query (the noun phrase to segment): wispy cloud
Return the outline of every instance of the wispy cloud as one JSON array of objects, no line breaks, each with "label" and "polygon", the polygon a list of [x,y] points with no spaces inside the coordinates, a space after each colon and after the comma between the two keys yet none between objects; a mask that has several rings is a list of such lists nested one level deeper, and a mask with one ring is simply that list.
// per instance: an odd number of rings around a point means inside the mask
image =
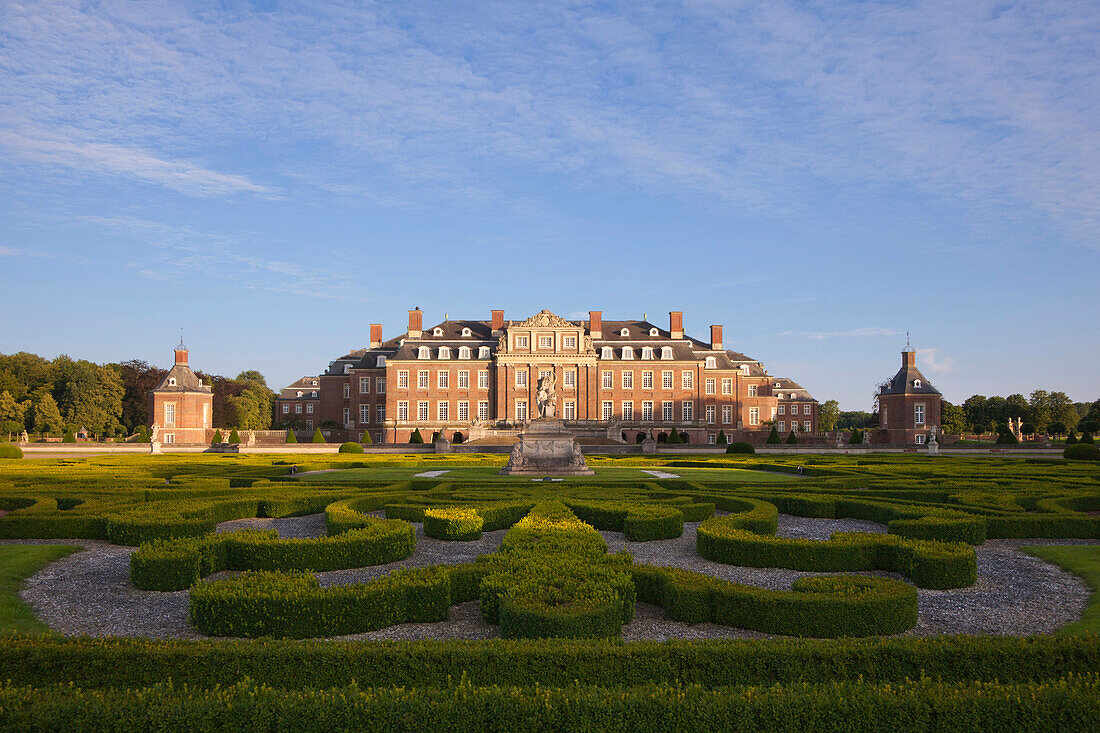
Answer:
[{"label": "wispy cloud", "polygon": [[849,330],[828,332],[820,331],[816,332],[808,331],[789,331],[781,332],[779,336],[789,336],[802,337],[817,340],[840,338],[875,337],[900,335],[898,331],[881,327],[864,327]]},{"label": "wispy cloud", "polygon": [[950,373],[954,368],[954,360],[952,357],[941,355],[938,348],[919,348],[917,352],[920,363],[930,371],[938,373]]}]

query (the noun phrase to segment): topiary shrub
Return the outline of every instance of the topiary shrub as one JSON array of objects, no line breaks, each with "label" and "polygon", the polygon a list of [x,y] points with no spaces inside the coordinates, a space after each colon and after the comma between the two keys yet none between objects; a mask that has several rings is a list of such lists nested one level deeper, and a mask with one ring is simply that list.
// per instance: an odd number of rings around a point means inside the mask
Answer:
[{"label": "topiary shrub", "polygon": [[862,432],[857,428],[852,431],[848,443],[853,445],[856,444],[862,444],[863,440]]},{"label": "topiary shrub", "polygon": [[668,440],[668,444],[681,444],[684,442],[683,438],[677,430],[673,427],[670,432]]},{"label": "topiary shrub", "polygon": [[362,454],[364,450],[361,444],[354,442],[345,442],[339,447],[338,452],[341,453],[349,453]]},{"label": "topiary shrub", "polygon": [[74,431],[66,431],[63,438],[62,443],[76,443],[76,437]]},{"label": "topiary shrub", "polygon": [[1068,446],[1077,444],[1079,442],[1074,432],[1070,430],[1067,435],[1064,443]]},{"label": "topiary shrub", "polygon": [[1088,432],[1084,432],[1079,441],[1080,444],[1086,444],[1093,445],[1095,442],[1092,434]]},{"label": "topiary shrub", "polygon": [[1066,447],[1063,452],[1064,458],[1071,460],[1096,461],[1100,461],[1100,448],[1093,444],[1080,443],[1076,445]]},{"label": "topiary shrub", "polygon": [[321,432],[320,428],[317,428],[312,438],[312,443],[326,443],[325,438]]},{"label": "topiary shrub", "polygon": [[424,442],[423,438],[418,428],[416,428],[410,436],[409,440],[409,444],[423,444]]},{"label": "topiary shrub", "polygon": [[291,429],[287,429],[285,442],[289,444],[298,442],[295,432]]},{"label": "topiary shrub", "polygon": [[8,443],[0,444],[0,459],[19,459],[23,457],[23,451],[16,445]]},{"label": "topiary shrub", "polygon": [[213,445],[221,444],[223,441],[223,437],[220,429],[215,431],[215,433],[212,438],[211,443]]},{"label": "topiary shrub", "polygon": [[766,444],[781,444],[782,442],[775,425],[773,425],[769,434],[766,440]]},{"label": "topiary shrub", "polygon": [[724,430],[720,429],[716,437],[716,443],[720,445],[724,444],[728,444],[728,439],[724,432]]},{"label": "topiary shrub", "polygon": [[1008,431],[1004,431],[999,434],[995,444],[1000,445],[1016,445],[1020,442],[1013,433]]},{"label": "topiary shrub", "polygon": [[738,442],[734,442],[729,444],[725,452],[728,454],[755,454],[755,449],[753,445],[747,442],[740,441]]},{"label": "topiary shrub", "polygon": [[795,434],[794,430],[791,430],[786,440],[786,444],[798,444],[798,440]]},{"label": "topiary shrub", "polygon": [[372,444],[372,440],[369,431],[365,430],[362,434],[360,442],[361,444],[366,445]]},{"label": "topiary shrub", "polygon": [[241,440],[238,432],[236,428],[233,428],[230,433],[228,440],[229,444],[240,444]]}]

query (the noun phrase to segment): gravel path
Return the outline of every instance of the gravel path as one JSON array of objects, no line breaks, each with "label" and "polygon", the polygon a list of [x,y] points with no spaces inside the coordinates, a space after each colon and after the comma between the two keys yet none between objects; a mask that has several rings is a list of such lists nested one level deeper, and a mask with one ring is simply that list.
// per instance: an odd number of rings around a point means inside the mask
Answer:
[{"label": "gravel path", "polygon": [[[919,624],[904,635],[933,635],[949,633],[1012,635],[1048,633],[1080,617],[1090,592],[1081,580],[1049,563],[1020,552],[1019,546],[1046,544],[1096,544],[1081,540],[992,540],[977,548],[978,582],[970,588],[941,591],[919,589]],[[100,636],[110,635],[161,638],[201,638],[187,623],[187,591],[163,593],[133,589],[128,577],[129,548],[88,540],[5,540],[3,544],[77,544],[86,550],[57,561],[30,578],[21,594],[39,618],[61,634]],[[747,568],[716,563],[697,556],[695,544],[696,523],[686,523],[683,537],[642,543],[626,541],[621,533],[602,532],[610,552],[629,550],[637,563],[686,568],[735,582],[776,589],[789,589],[793,580],[813,573],[773,568]],[[408,559],[385,565],[317,574],[321,584],[327,586],[368,581],[399,568],[468,561],[498,548],[506,530],[487,532],[476,542],[446,542],[425,537],[421,525],[416,525],[417,549]],[[474,639],[498,637],[497,629],[482,620],[476,601],[453,606],[448,621],[430,624],[405,624],[341,639]],[[710,624],[691,625],[669,620],[662,609],[639,602],[634,620],[623,628],[623,640],[730,638],[766,638],[766,634]],[[823,540],[836,531],[885,532],[884,525],[858,520],[812,519],[780,515],[777,535]],[[247,528],[276,529],[282,537],[319,537],[326,531],[323,514],[302,517],[240,520],[218,524],[219,533]],[[893,573],[875,572],[870,574],[901,578]]]}]

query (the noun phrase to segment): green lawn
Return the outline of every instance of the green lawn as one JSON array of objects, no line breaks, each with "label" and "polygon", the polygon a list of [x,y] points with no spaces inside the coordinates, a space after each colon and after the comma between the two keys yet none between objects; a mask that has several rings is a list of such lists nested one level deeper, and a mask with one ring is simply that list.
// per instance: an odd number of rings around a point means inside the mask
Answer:
[{"label": "green lawn", "polygon": [[13,632],[25,634],[49,633],[49,629],[35,618],[30,610],[20,599],[18,595],[23,581],[50,563],[82,549],[78,546],[60,545],[36,545],[30,546],[6,545],[0,547],[0,632]]},{"label": "green lawn", "polygon": [[[448,468],[445,464],[412,468],[352,468],[300,476],[299,480],[310,482],[326,483],[389,480],[395,481],[406,480],[424,472],[442,470],[447,472],[437,478],[441,480],[470,480],[502,482],[527,481],[531,479],[498,476],[499,467],[493,466]],[[755,484],[788,482],[796,479],[787,474],[764,471],[722,468],[672,468],[656,466],[651,469],[687,479]],[[658,480],[656,476],[644,472],[644,467],[631,467],[617,468],[594,467],[596,478],[614,481]],[[570,482],[580,481],[592,482],[592,477],[565,479]]]},{"label": "green lawn", "polygon": [[1090,588],[1092,592],[1081,620],[1063,627],[1058,633],[1065,634],[1100,633],[1100,545],[1083,545],[1081,546],[1033,546],[1021,548],[1027,553],[1058,565],[1067,571],[1081,577]]}]

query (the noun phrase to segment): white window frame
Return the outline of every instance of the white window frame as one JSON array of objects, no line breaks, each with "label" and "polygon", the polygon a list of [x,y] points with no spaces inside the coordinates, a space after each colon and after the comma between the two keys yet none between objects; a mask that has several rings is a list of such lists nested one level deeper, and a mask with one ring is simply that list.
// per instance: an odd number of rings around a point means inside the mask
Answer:
[{"label": "white window frame", "polygon": [[605,370],[602,372],[601,385],[603,389],[613,389],[613,372],[610,370]]},{"label": "white window frame", "polygon": [[563,420],[576,420],[576,402],[573,400],[565,400],[563,403]]},{"label": "white window frame", "polygon": [[652,347],[647,346],[642,348],[642,360],[654,360],[654,352]]},{"label": "white window frame", "polygon": [[366,403],[362,403],[359,407],[359,424],[369,424],[370,420],[370,405]]},{"label": "white window frame", "polygon": [[812,430],[812,421],[803,421],[803,431],[806,432],[811,432]]},{"label": "white window frame", "polygon": [[576,370],[572,369],[565,369],[563,372],[563,386],[567,388],[575,388],[576,384]]},{"label": "white window frame", "polygon": [[380,395],[386,393],[386,385],[387,381],[386,377],[376,377],[375,384],[375,392]]},{"label": "white window frame", "polygon": [[284,415],[289,414],[290,410],[290,405],[288,404],[283,404],[282,407],[282,412]]},{"label": "white window frame", "polygon": [[577,344],[576,336],[563,336],[563,348],[570,349],[575,349]]},{"label": "white window frame", "polygon": [[529,341],[528,336],[524,335],[520,336],[518,335],[515,339],[517,348],[528,348]]},{"label": "white window frame", "polygon": [[673,401],[662,401],[662,421],[667,422],[671,422],[674,418],[674,405]]},{"label": "white window frame", "polygon": [[633,412],[633,401],[629,400],[621,402],[621,412],[623,421],[633,421],[634,417]]},{"label": "white window frame", "polygon": [[295,413],[298,414],[302,414],[303,408],[302,410],[303,407],[301,403],[295,403]]},{"label": "white window frame", "polygon": [[458,389],[468,389],[470,384],[469,379],[469,370],[458,370],[457,385]]},{"label": "white window frame", "polygon": [[350,399],[350,384],[344,382],[343,387],[343,399]]},{"label": "white window frame", "polygon": [[642,389],[653,389],[653,384],[654,372],[649,370],[643,371],[642,384]]},{"label": "white window frame", "polygon": [[693,372],[684,370],[686,371],[682,371],[682,389],[693,389],[694,380],[693,379]]},{"label": "white window frame", "polygon": [[668,346],[662,346],[661,349],[661,360],[673,360],[673,352],[672,347]]},{"label": "white window frame", "polygon": [[621,350],[621,360],[634,360],[634,349],[631,347],[623,347]]},{"label": "white window frame", "polygon": [[713,378],[707,378],[705,381],[705,394],[710,395],[716,394],[716,380]]},{"label": "white window frame", "polygon": [[705,419],[707,424],[715,424],[716,420],[716,405],[706,405],[705,410]]},{"label": "white window frame", "polygon": [[634,385],[633,380],[633,370],[624,370],[621,374],[621,383],[623,389],[633,389]]},{"label": "white window frame", "polygon": [[925,403],[914,404],[914,426],[921,426],[925,425]]},{"label": "white window frame", "polygon": [[480,346],[478,350],[478,359],[486,359],[490,358],[490,348],[487,346]]},{"label": "white window frame", "polygon": [[460,400],[458,403],[456,415],[459,422],[469,422],[469,401],[465,400]]},{"label": "white window frame", "polygon": [[438,358],[447,360],[451,359],[451,349],[446,346],[441,346],[438,350]]},{"label": "white window frame", "polygon": [[553,336],[549,335],[538,335],[538,349],[543,350],[553,349]]},{"label": "white window frame", "polygon": [[528,373],[527,369],[517,369],[515,373],[515,387],[520,388],[528,388]]},{"label": "white window frame", "polygon": [[484,400],[478,401],[478,420],[487,420],[489,417],[489,402]]},{"label": "white window frame", "polygon": [[915,445],[924,445],[926,442],[924,434],[916,434],[915,437]]},{"label": "white window frame", "polygon": [[705,360],[705,368],[710,369],[716,368],[716,358],[712,356],[708,356]]},{"label": "white window frame", "polygon": [[314,410],[314,406],[312,403],[308,403],[307,405],[306,403],[306,410],[307,414],[313,414]]},{"label": "white window frame", "polygon": [[408,370],[399,370],[398,373],[398,389],[407,389],[409,385],[409,374]]},{"label": "white window frame", "polygon": [[785,405],[778,405],[777,411],[778,410],[778,415],[785,415]]},{"label": "white window frame", "polygon": [[359,394],[370,394],[370,377],[359,377]]},{"label": "white window frame", "polygon": [[783,419],[777,422],[777,432],[782,433],[786,432],[786,423]]},{"label": "white window frame", "polygon": [[752,384],[747,385],[747,395],[750,397],[754,397],[758,396],[758,385]]},{"label": "white window frame", "polygon": [[478,389],[489,389],[489,370],[479,370],[478,375]]},{"label": "white window frame", "polygon": [[613,351],[612,347],[606,346],[601,348],[601,360],[613,360]]},{"label": "white window frame", "polygon": [[812,405],[808,404],[807,404],[803,406],[803,414],[806,415],[811,415],[812,413]]},{"label": "white window frame", "polygon": [[175,427],[176,411],[176,403],[171,402],[169,403],[165,403],[164,408],[165,427]]},{"label": "white window frame", "polygon": [[515,412],[516,420],[521,421],[526,421],[529,415],[528,408],[528,404],[527,400],[515,400]]},{"label": "white window frame", "polygon": [[722,405],[722,424],[732,424],[732,405]]},{"label": "white window frame", "polygon": [[378,355],[376,358],[376,368],[384,368],[386,365],[386,356],[382,355]]},{"label": "white window frame", "polygon": [[601,402],[601,419],[605,421],[609,421],[613,419],[614,415],[614,402],[610,400],[606,400]]},{"label": "white window frame", "polygon": [[376,405],[376,424],[384,424],[385,420],[385,413],[386,409],[385,405]]},{"label": "white window frame", "polygon": [[758,407],[751,407],[749,410],[749,425],[755,426],[760,424],[759,409]]},{"label": "white window frame", "polygon": [[672,370],[664,370],[662,373],[662,389],[674,389],[674,374]]},{"label": "white window frame", "polygon": [[426,422],[429,418],[429,402],[426,400],[419,400],[417,406],[417,420],[420,422]]},{"label": "white window frame", "polygon": [[445,423],[445,422],[449,421],[449,402],[444,400],[437,402],[437,421]]},{"label": "white window frame", "polygon": [[418,359],[423,360],[430,359],[430,347],[422,346],[418,348]]},{"label": "white window frame", "polygon": [[471,358],[471,352],[470,348],[466,346],[459,347],[458,358],[462,360],[467,360]]},{"label": "white window frame", "polygon": [[437,373],[437,389],[449,389],[449,370],[439,370]]},{"label": "white window frame", "polygon": [[642,401],[642,421],[649,422],[653,421],[653,401]]},{"label": "white window frame", "polygon": [[418,370],[418,389],[428,389],[430,384],[429,370]]},{"label": "white window frame", "polygon": [[351,420],[351,410],[348,406],[343,409],[343,426],[346,428],[350,428],[353,424]]},{"label": "white window frame", "polygon": [[694,421],[694,401],[686,400],[681,402],[682,414],[682,420],[685,422],[690,422]]}]

